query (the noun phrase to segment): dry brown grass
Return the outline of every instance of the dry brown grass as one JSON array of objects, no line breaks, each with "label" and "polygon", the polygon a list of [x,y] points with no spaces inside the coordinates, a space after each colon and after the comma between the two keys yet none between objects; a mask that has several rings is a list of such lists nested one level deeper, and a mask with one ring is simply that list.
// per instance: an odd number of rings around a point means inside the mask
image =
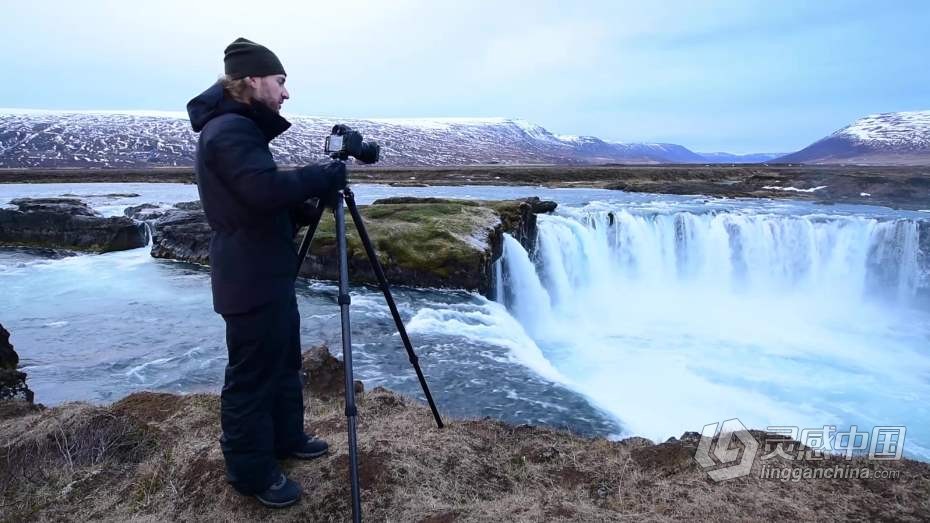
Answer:
[{"label": "dry brown grass", "polygon": [[[906,460],[882,466],[900,472],[897,480],[809,480],[796,482],[760,479],[757,466],[751,476],[718,483],[711,482],[693,462],[694,440],[655,445],[638,437],[620,442],[586,438],[545,428],[508,425],[492,420],[447,420],[447,428],[437,430],[427,407],[381,388],[359,395],[359,443],[363,514],[370,521],[594,521],[639,519],[660,520],[756,520],[778,518],[817,520],[845,518],[923,520],[930,518],[930,465]],[[304,486],[304,498],[297,506],[277,512],[265,509],[252,499],[237,495],[224,481],[223,458],[219,448],[218,397],[202,394],[183,396],[138,392],[108,407],[69,404],[4,420],[0,429],[0,520],[221,521],[281,520],[286,521],[345,521],[350,515],[345,424],[341,401],[308,400],[308,427],[331,443],[331,454],[317,460],[284,462],[285,471]]]}]

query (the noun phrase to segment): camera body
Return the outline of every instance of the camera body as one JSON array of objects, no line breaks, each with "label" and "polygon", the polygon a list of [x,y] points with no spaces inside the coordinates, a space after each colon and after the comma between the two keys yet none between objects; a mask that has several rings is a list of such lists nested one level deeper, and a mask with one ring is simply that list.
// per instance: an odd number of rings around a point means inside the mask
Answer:
[{"label": "camera body", "polygon": [[334,159],[345,160],[350,156],[355,158],[362,163],[369,164],[377,162],[380,157],[380,146],[375,142],[371,141],[367,142],[363,141],[361,134],[347,126],[342,124],[338,124],[333,127],[330,135],[326,137],[324,147],[324,152]]},{"label": "camera body", "polygon": [[344,139],[343,135],[333,133],[325,138],[324,152],[329,155],[342,155],[349,156],[345,148]]}]

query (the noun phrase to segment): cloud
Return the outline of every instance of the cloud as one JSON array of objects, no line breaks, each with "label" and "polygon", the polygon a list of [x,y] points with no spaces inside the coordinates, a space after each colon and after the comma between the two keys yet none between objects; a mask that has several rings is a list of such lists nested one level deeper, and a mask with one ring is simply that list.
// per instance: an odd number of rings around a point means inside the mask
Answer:
[{"label": "cloud", "polygon": [[[598,134],[612,139],[674,141],[714,150],[748,142],[748,136],[770,136],[771,142],[752,142],[762,148],[784,150],[801,146],[848,122],[828,119],[926,104],[930,74],[925,66],[930,22],[930,3],[904,1],[878,6],[861,0],[764,2],[759,0],[631,2],[607,0],[570,3],[556,0],[440,2],[420,0],[330,2],[181,1],[137,2],[90,0],[79,2],[45,0],[41,2],[9,2],[0,21],[0,65],[9,81],[0,83],[0,98],[4,105],[39,108],[178,109],[222,72],[222,49],[240,35],[267,45],[285,62],[292,98],[285,106],[286,112],[351,117],[462,116],[500,116],[525,118],[564,134]],[[768,132],[759,125],[774,114],[781,132]],[[821,123],[806,116],[814,110],[825,117]]]}]

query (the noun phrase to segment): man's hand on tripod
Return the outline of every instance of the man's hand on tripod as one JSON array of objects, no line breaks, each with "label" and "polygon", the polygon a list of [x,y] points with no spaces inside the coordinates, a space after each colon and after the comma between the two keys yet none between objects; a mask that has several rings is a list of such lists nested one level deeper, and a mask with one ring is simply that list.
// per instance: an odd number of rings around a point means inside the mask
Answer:
[{"label": "man's hand on tripod", "polygon": [[334,160],[324,166],[322,174],[325,178],[328,186],[325,193],[319,196],[321,204],[328,208],[333,208],[335,204],[336,200],[339,196],[338,192],[347,187],[347,172],[345,162],[338,160]]},{"label": "man's hand on tripod", "polygon": [[347,172],[345,163],[342,161],[336,160],[331,162],[324,167],[323,174],[327,181],[329,186],[326,194],[335,193],[344,189],[347,185]]}]

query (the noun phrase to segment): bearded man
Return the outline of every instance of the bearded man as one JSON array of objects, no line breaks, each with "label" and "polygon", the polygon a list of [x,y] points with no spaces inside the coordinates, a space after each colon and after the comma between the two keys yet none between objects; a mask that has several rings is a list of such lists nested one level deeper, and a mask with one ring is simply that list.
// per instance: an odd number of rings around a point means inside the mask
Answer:
[{"label": "bearded man", "polygon": [[281,62],[268,48],[240,37],[224,49],[225,76],[186,105],[194,132],[199,132],[195,168],[199,194],[211,229],[210,260],[214,310],[225,319],[228,358],[221,398],[222,449],[226,463],[227,479],[241,494],[252,495],[268,507],[286,507],[300,500],[301,488],[282,473],[276,460],[291,457],[309,459],[327,453],[328,444],[304,432],[304,408],[300,378],[301,354],[295,284],[298,266],[294,237],[306,214],[306,199],[319,198],[325,200],[346,187],[346,168],[338,161],[290,170],[278,170],[268,144],[291,126],[278,112],[290,96],[285,86],[286,74]]}]

